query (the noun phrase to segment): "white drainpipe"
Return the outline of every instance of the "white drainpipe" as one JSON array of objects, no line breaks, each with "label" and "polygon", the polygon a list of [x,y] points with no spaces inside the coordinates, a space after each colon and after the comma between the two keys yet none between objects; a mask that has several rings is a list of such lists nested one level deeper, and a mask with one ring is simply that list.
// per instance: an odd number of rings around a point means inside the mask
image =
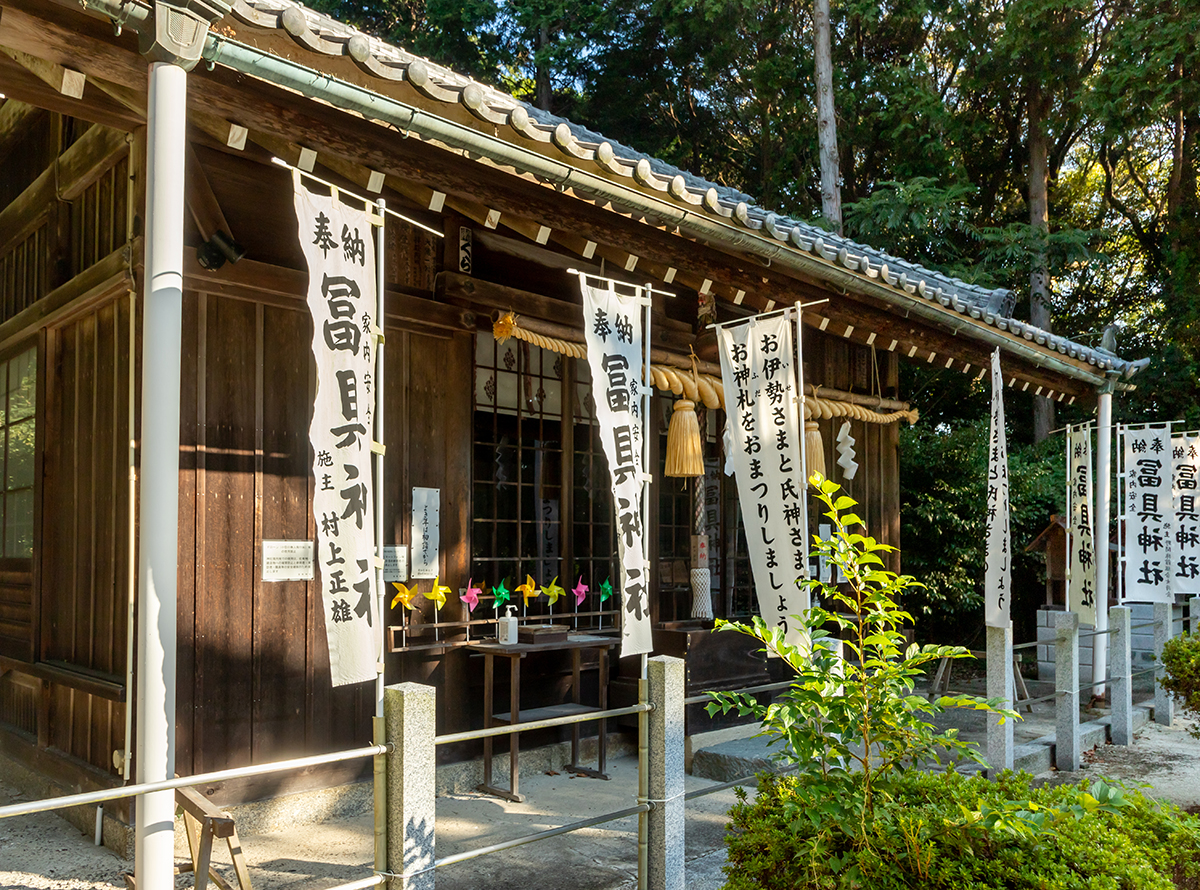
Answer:
[{"label": "white drainpipe", "polygon": [[[1109,533],[1111,486],[1112,398],[1113,386],[1109,384],[1101,389],[1098,397],[1097,450],[1095,523],[1097,583],[1096,631],[1101,634],[1108,630],[1109,563]],[[1094,637],[1092,683],[1098,683],[1105,680],[1107,674],[1108,656],[1108,638],[1105,634]],[[1099,696],[1105,695],[1105,686],[1094,687],[1093,694]]]},{"label": "white drainpipe", "polygon": [[[176,642],[181,331],[182,315],[186,70],[174,64],[154,62],[149,69],[148,132],[142,398],[142,464],[140,498],[139,623],[136,779],[140,783],[172,779],[175,771]],[[174,793],[169,790],[146,794],[136,802],[136,874],[139,890],[171,890],[174,886]]]}]

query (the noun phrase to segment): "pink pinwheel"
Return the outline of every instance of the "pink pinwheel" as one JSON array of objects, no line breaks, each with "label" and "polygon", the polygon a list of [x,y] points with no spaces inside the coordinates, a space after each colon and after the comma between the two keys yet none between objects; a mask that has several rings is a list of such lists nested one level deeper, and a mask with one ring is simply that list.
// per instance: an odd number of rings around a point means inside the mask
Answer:
[{"label": "pink pinwheel", "polygon": [[578,582],[573,591],[576,601],[577,607],[582,604],[589,591],[589,586],[582,581],[582,576],[579,576]]},{"label": "pink pinwheel", "polygon": [[478,604],[479,598],[482,592],[482,588],[473,586],[473,578],[468,581],[467,589],[460,596],[460,600],[467,605],[469,615]]}]

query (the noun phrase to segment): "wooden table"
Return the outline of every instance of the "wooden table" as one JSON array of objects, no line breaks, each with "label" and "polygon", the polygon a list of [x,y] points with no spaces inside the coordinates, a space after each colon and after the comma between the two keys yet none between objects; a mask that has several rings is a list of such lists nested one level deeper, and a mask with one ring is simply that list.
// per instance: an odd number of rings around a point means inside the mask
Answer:
[{"label": "wooden table", "polygon": [[[562,641],[502,645],[494,641],[470,644],[468,650],[483,654],[485,660],[484,693],[484,727],[521,723],[521,718],[531,721],[592,712],[607,709],[608,649],[620,642],[614,638],[572,633]],[[572,658],[572,702],[531,709],[522,713],[520,709],[520,662],[528,653],[570,651]],[[506,789],[492,785],[493,736],[484,738],[484,778],[479,790],[518,803],[525,799],[519,792],[519,732],[510,734],[510,787]],[[598,768],[593,769],[579,765],[580,725],[572,725],[572,762],[565,767],[572,772],[606,780],[606,719],[599,719]],[[581,652],[593,649],[599,652],[599,699],[597,708],[581,704]],[[496,656],[507,657],[510,668],[510,711],[495,714],[495,661]]]}]

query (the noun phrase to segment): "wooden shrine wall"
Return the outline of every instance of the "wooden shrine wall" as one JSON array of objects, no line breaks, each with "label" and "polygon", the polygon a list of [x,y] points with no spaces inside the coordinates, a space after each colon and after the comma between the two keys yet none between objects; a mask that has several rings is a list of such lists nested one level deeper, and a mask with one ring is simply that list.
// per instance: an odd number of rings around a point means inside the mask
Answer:
[{"label": "wooden shrine wall", "polygon": [[[319,582],[262,582],[261,545],[264,539],[315,540],[311,503],[311,463],[308,431],[314,385],[310,322],[305,305],[293,294],[264,301],[191,291],[185,297],[183,398],[181,420],[178,736],[177,769],[183,774],[369,744],[375,692],[372,684],[331,688]],[[469,336],[403,330],[389,323],[386,344],[386,472],[385,543],[409,544],[408,516],[412,485],[442,488],[441,541],[443,575],[458,579],[466,570],[467,548],[472,343]],[[268,778],[215,788],[214,801],[255,797],[358,776],[370,763],[360,763],[286,780]],[[447,668],[441,658],[390,657],[388,682],[408,679],[443,684]]]},{"label": "wooden shrine wall", "polygon": [[[819,420],[827,477],[842,485],[845,493],[860,503],[859,514],[866,522],[868,534],[896,548],[901,546],[899,487],[898,423],[876,424],[850,419],[850,427],[859,468],[853,480],[845,480],[837,463],[836,436],[845,418]],[[842,338],[830,336],[808,328],[805,332],[804,349],[806,383],[867,395],[880,394],[889,398],[898,398],[898,361],[895,353],[854,344]],[[892,553],[888,559],[890,570],[899,571],[900,553]]]}]

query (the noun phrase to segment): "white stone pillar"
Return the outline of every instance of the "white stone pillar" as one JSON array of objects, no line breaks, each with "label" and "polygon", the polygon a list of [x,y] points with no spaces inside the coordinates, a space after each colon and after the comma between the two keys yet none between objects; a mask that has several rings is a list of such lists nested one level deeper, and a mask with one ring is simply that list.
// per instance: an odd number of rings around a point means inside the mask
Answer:
[{"label": "white stone pillar", "polygon": [[[1005,707],[1012,708],[1015,697],[1013,693],[1014,685],[1013,668],[1012,631],[1011,624],[1003,628],[987,626],[986,631],[987,647],[986,651],[987,667],[987,697],[1004,699]],[[1000,715],[987,713],[987,756],[991,776],[1014,766],[1014,752],[1013,719],[1006,719],[1002,724]]]},{"label": "white stone pillar", "polygon": [[1154,693],[1155,723],[1170,726],[1173,716],[1173,696],[1160,683],[1165,676],[1165,670],[1162,663],[1162,655],[1165,644],[1171,638],[1173,629],[1173,603],[1153,603],[1154,613],[1154,654],[1155,658]]},{"label": "white stone pillar", "polygon": [[436,693],[433,687],[414,683],[402,683],[386,687],[384,704],[387,741],[395,747],[388,757],[387,784],[387,821],[388,871],[401,877],[393,878],[389,886],[401,890],[433,890],[435,883],[435,775],[436,759],[435,736]]},{"label": "white stone pillar", "polygon": [[1127,746],[1133,744],[1131,625],[1132,610],[1126,605],[1110,608],[1111,652],[1111,740],[1113,744]]},{"label": "white stone pillar", "polygon": [[1055,758],[1056,768],[1060,771],[1078,772],[1080,764],[1079,692],[1079,615],[1072,610],[1055,614],[1056,643],[1055,649],[1056,728],[1055,732],[1056,754]]},{"label": "white stone pillar", "polygon": [[648,700],[655,706],[649,715],[649,796],[654,806],[648,815],[648,890],[683,890],[685,883],[684,841],[685,836],[684,764],[685,662],[681,659],[657,655],[647,661]]}]

